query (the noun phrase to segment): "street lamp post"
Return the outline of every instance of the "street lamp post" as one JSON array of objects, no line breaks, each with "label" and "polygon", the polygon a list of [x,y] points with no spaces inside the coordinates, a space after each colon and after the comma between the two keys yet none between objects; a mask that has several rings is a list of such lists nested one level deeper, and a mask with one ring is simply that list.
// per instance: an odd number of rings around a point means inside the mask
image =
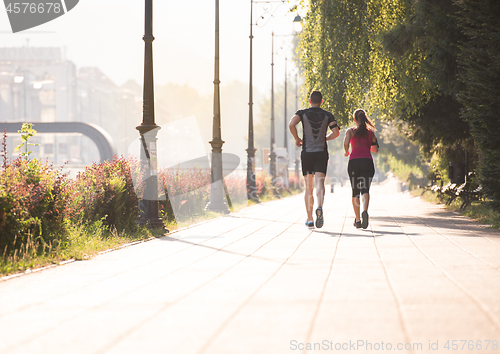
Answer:
[{"label": "street lamp post", "polygon": [[211,181],[210,200],[206,207],[207,210],[229,214],[230,211],[224,199],[223,173],[222,158],[222,147],[224,142],[221,138],[221,125],[220,102],[220,91],[219,68],[219,0],[215,0],[215,54],[214,87],[213,121],[213,137],[210,143],[212,147]]},{"label": "street lamp post", "polygon": [[142,147],[140,157],[141,167],[145,174],[145,190],[139,201],[139,217],[136,222],[140,226],[145,226],[152,229],[162,229],[166,230],[163,221],[159,216],[157,165],[157,133],[160,128],[155,122],[154,105],[153,55],[152,42],[154,41],[152,19],[153,15],[152,0],[145,0],[145,34],[143,38],[145,45],[144,79],[143,96],[143,119],[141,125],[136,127],[140,134]]},{"label": "street lamp post", "polygon": [[284,146],[286,154],[286,171],[287,186],[288,184],[288,168],[289,163],[288,142],[288,135],[287,112],[287,74],[288,76],[287,69],[287,57],[285,57],[285,73],[284,94]]},{"label": "street lamp post", "polygon": [[[299,157],[299,150],[297,146],[295,144],[295,177],[297,185],[297,186],[300,190],[299,169],[300,162]],[[298,69],[295,75],[295,110],[297,113],[298,109]]]},{"label": "street lamp post", "polygon": [[[299,177],[299,166],[300,164],[298,147],[295,147],[295,175],[298,186],[299,190],[300,188]],[[293,21],[294,30],[296,34],[298,34],[302,32],[302,20],[300,16],[298,15],[297,14]],[[299,71],[297,67],[297,70],[295,74],[295,110],[297,113],[298,107],[298,73]]]},{"label": "street lamp post", "polygon": [[288,155],[288,146],[287,117],[287,57],[285,57],[285,73],[284,94],[284,148],[285,148],[287,152],[287,157]]},{"label": "street lamp post", "polygon": [[248,136],[247,161],[247,177],[246,186],[248,199],[260,203],[260,200],[257,195],[255,175],[255,154],[253,124],[253,1],[251,0],[250,23],[250,59],[249,82],[249,117]]},{"label": "street lamp post", "polygon": [[272,0],[260,1],[250,0],[251,7],[250,12],[250,49],[249,92],[249,117],[248,136],[247,161],[247,182],[246,180],[247,195],[248,199],[259,203],[261,202],[257,195],[255,175],[255,153],[256,149],[254,145],[253,116],[253,37],[253,3],[263,3],[267,4],[272,3],[280,3],[284,4],[284,0]]},{"label": "street lamp post", "polygon": [[275,147],[276,149],[275,138],[275,128],[274,105],[274,32],[272,32],[272,49],[271,72],[272,76],[271,77],[271,126],[270,157],[269,155],[270,161],[270,172],[272,179],[272,184],[273,192],[274,196],[279,198],[280,196],[277,190],[276,185],[277,174],[276,161],[276,154]]}]

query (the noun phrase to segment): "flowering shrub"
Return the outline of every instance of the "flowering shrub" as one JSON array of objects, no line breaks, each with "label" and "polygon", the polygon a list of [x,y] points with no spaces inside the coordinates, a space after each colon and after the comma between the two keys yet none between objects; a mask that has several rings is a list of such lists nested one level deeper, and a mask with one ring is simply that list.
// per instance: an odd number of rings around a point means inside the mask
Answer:
[{"label": "flowering shrub", "polygon": [[163,186],[167,196],[165,201],[160,201],[160,211],[164,219],[168,221],[174,221],[176,216],[192,216],[202,214],[207,203],[210,193],[210,171],[198,168],[184,170],[174,169],[161,170],[158,177],[160,182]]},{"label": "flowering shrub", "polygon": [[55,240],[60,240],[67,234],[65,217],[67,190],[66,191],[67,181],[66,177],[56,170],[47,162],[43,163],[36,159],[30,160],[21,157],[10,163],[5,161],[0,172],[0,246],[3,252],[19,248],[30,237],[35,238],[42,243],[48,244]]},{"label": "flowering shrub", "polygon": [[262,171],[255,174],[256,184],[257,195],[260,196],[264,195],[266,191],[266,174]]},{"label": "flowering shrub", "polygon": [[289,188],[292,190],[302,190],[302,188],[305,182],[302,176],[289,175]]},{"label": "flowering shrub", "polygon": [[245,201],[247,197],[246,182],[246,177],[240,176],[232,174],[224,178],[225,185],[230,199],[232,203]]},{"label": "flowering shrub", "polygon": [[112,161],[108,161],[100,164],[95,163],[78,174],[76,178],[69,185],[70,197],[68,201],[71,213],[68,215],[73,223],[78,224],[91,224],[100,220],[104,220],[104,224],[108,226],[114,226],[118,231],[129,230],[134,230],[136,227],[136,221],[138,214],[138,200],[134,188],[130,171],[130,165],[123,157],[119,158],[115,156]]}]

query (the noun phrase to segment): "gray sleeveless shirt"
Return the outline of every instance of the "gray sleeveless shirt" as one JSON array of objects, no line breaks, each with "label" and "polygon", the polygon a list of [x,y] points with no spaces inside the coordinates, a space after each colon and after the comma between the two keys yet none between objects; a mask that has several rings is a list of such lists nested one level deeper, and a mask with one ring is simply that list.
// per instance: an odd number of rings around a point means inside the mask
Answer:
[{"label": "gray sleeveless shirt", "polygon": [[301,119],[303,127],[303,142],[302,149],[306,152],[320,152],[327,151],[326,137],[328,126],[335,120],[331,112],[326,111],[318,107],[311,107],[307,109],[300,110],[296,113]]}]

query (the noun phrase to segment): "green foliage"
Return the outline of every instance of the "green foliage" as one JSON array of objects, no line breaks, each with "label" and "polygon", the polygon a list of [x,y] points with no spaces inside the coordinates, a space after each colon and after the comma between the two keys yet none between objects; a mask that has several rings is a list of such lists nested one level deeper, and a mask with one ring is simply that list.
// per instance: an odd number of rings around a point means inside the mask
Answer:
[{"label": "green foliage", "polygon": [[101,164],[94,164],[78,174],[76,178],[70,183],[69,190],[71,191],[70,208],[72,212],[70,218],[74,224],[81,224],[94,223],[104,219],[104,224],[115,228],[119,231],[133,231],[137,228],[135,222],[138,215],[138,200],[134,190],[129,163],[123,158],[114,157],[114,159]]},{"label": "green foliage", "polygon": [[463,69],[460,76],[465,86],[458,98],[463,105],[462,116],[468,123],[479,153],[479,181],[486,196],[492,200],[491,206],[500,211],[500,127],[498,115],[500,108],[500,43],[498,15],[500,11],[500,2],[488,0],[461,0],[457,2],[461,9],[460,16],[460,26],[468,38],[461,47],[460,65]]},{"label": "green foliage", "polygon": [[[324,107],[332,111],[342,125],[347,124],[353,111],[357,108],[364,107],[371,113],[379,109],[385,112],[390,112],[386,107],[402,100],[402,93],[398,88],[402,85],[407,85],[406,77],[398,76],[393,60],[382,49],[382,45],[379,39],[383,31],[389,30],[403,15],[406,9],[406,1],[398,1],[380,0],[376,1],[354,0],[331,1],[327,0],[310,0],[309,6],[298,50],[305,73],[305,91],[309,92],[313,89],[318,89],[323,92],[325,100]],[[407,70],[407,76],[413,73]],[[416,80],[411,77],[407,80]]]},{"label": "green foliage", "polygon": [[34,143],[29,143],[30,138],[36,136],[37,132],[34,128],[33,130],[33,124],[29,123],[23,123],[22,127],[23,128],[17,132],[21,134],[22,144],[21,144],[15,148],[15,152],[21,150],[24,146],[24,151],[21,151],[20,156],[26,159],[28,159],[29,155],[33,152],[28,150],[28,146],[37,146],[40,144]]},{"label": "green foliage", "polygon": [[29,237],[33,237],[40,246],[59,240],[65,236],[67,224],[65,218],[67,193],[66,188],[66,179],[48,163],[43,163],[36,159],[28,160],[19,157],[0,172],[0,247],[8,252],[18,249],[24,244]]},{"label": "green foliage", "polygon": [[406,1],[378,0],[367,1],[361,0],[311,0],[299,49],[306,76],[306,91],[316,88],[322,90],[326,98],[325,104],[338,116],[340,121],[345,124],[356,108],[363,107],[372,115],[378,113],[383,118],[420,116],[419,109],[437,94],[452,95],[457,93],[459,86],[457,78],[457,46],[462,37],[457,29],[456,19],[450,15],[457,9],[451,0]]},{"label": "green foliage", "polygon": [[[344,123],[355,108],[363,107],[372,115],[376,114],[383,120],[396,118],[401,132],[419,146],[425,158],[432,161],[436,173],[444,177],[447,163],[463,161],[466,151],[469,157],[469,171],[477,171],[481,185],[494,206],[500,208],[500,179],[500,127],[498,123],[500,55],[498,15],[500,3],[489,0],[403,0],[399,1],[373,0],[368,1],[330,0],[310,0],[299,50],[306,77],[306,91],[316,88],[324,92],[327,105]],[[400,154],[392,154],[399,159]]]},{"label": "green foliage", "polygon": [[[442,166],[452,161],[464,161],[465,151],[469,152],[469,161],[476,161],[477,157],[468,124],[461,118],[460,111],[463,106],[457,99],[457,94],[463,86],[458,79],[459,68],[457,62],[459,46],[466,38],[459,29],[456,15],[458,8],[453,0],[426,0],[424,1],[413,1],[411,11],[390,30],[382,34],[383,50],[393,59],[398,72],[402,75],[409,66],[418,67],[418,72],[425,80],[419,80],[399,88],[406,98],[400,104],[396,103],[393,110],[400,112],[400,118],[403,124],[398,124],[404,135],[419,145],[422,153],[426,159],[433,159],[436,165]],[[442,170],[435,170],[436,174],[443,176]],[[469,170],[474,170],[474,164],[469,164]]]}]

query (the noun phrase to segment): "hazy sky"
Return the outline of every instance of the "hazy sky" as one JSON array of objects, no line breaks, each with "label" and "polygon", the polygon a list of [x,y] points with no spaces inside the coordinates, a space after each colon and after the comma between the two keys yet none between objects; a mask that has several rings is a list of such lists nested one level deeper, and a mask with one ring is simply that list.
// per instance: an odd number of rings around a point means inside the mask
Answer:
[{"label": "hazy sky", "polygon": [[[142,39],[144,32],[144,0],[80,0],[79,4],[67,14],[48,23],[24,32],[12,34],[6,12],[0,9],[0,42],[2,47],[25,46],[29,38],[29,46],[54,46],[66,48],[66,57],[76,63],[78,68],[85,66],[97,66],[117,84],[122,84],[129,79],[134,79],[142,84],[143,77],[144,43]],[[156,84],[164,84],[169,82],[191,85],[204,95],[213,92],[214,53],[215,1],[207,0],[158,0],[153,2],[154,12],[154,67]],[[220,50],[221,80],[223,85],[235,80],[249,82],[249,48],[250,0],[220,0]],[[274,17],[264,21],[254,28],[254,85],[262,94],[270,90],[271,70],[271,31],[278,35],[293,34],[293,14],[289,13],[290,4],[274,4]],[[292,37],[276,37],[275,84],[282,84],[284,77],[284,64],[286,52],[290,57],[290,51],[280,50],[282,46],[289,47]],[[254,22],[264,13],[263,4],[254,4]],[[291,64],[288,69],[294,70]]]}]

